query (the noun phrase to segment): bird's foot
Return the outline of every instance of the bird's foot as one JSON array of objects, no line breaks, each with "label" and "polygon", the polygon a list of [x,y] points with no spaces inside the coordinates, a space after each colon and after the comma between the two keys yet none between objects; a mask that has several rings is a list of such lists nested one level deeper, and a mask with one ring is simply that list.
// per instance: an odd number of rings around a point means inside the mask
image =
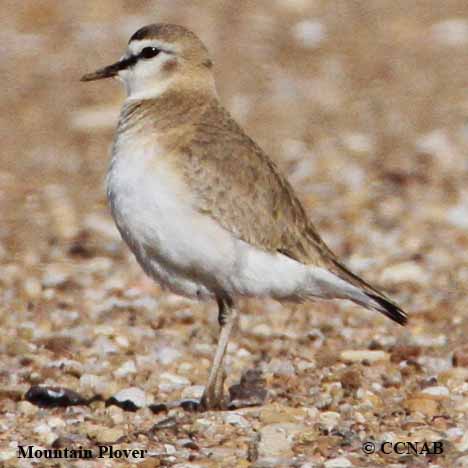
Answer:
[{"label": "bird's foot", "polygon": [[179,407],[188,412],[201,412],[219,410],[226,410],[228,407],[224,394],[223,388],[221,386],[213,388],[206,387],[200,399],[194,398],[173,401],[151,405],[150,409],[155,413],[167,411],[174,408]]},{"label": "bird's foot", "polygon": [[209,391],[209,389],[205,389],[205,390],[200,401],[200,411],[225,410],[227,409],[227,406],[223,390],[217,392],[213,391]]},{"label": "bird's foot", "polygon": [[151,405],[150,409],[155,413],[166,411],[170,409],[178,407],[190,412],[201,412],[219,410],[232,410],[254,406],[260,406],[264,404],[267,397],[267,391],[265,387],[265,382],[259,370],[253,369],[245,372],[242,376],[239,384],[232,385],[229,389],[229,400],[225,397],[221,380],[218,383],[214,388],[207,387],[202,395],[201,399],[187,399],[158,404]]}]

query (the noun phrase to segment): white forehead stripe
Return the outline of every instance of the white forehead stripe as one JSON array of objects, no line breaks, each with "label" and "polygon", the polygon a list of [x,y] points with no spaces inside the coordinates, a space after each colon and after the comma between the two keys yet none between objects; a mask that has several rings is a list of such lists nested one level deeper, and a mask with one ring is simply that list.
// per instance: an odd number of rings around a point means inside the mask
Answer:
[{"label": "white forehead stripe", "polygon": [[143,48],[148,47],[155,47],[161,50],[174,53],[177,52],[177,48],[175,44],[168,43],[160,41],[156,39],[145,39],[143,40],[134,40],[130,42],[128,46],[128,50],[131,55],[137,55],[141,52]]}]

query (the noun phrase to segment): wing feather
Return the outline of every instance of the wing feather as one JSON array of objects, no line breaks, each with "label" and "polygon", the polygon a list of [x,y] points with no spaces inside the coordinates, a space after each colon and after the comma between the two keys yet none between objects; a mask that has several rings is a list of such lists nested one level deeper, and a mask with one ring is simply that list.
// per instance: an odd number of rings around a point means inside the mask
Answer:
[{"label": "wing feather", "polygon": [[181,149],[186,156],[182,161],[185,177],[191,189],[196,195],[196,209],[212,217],[226,229],[242,240],[270,252],[281,252],[303,263],[323,264],[323,255],[333,255],[322,240],[308,219],[304,209],[286,178],[282,176],[275,164],[251,138],[247,136],[241,128],[220,105],[215,102],[205,110],[195,129],[189,143]]},{"label": "wing feather", "polygon": [[217,102],[213,101],[205,110],[194,126],[192,139],[180,148],[185,157],[181,158],[185,178],[192,192],[196,194],[196,209],[210,216],[238,238],[265,251],[282,253],[302,263],[325,267],[342,279],[360,288],[371,300],[371,304],[361,304],[378,310],[402,325],[407,319],[405,312],[383,293],[353,273],[341,263],[320,237],[288,181],[280,172],[275,164]]}]

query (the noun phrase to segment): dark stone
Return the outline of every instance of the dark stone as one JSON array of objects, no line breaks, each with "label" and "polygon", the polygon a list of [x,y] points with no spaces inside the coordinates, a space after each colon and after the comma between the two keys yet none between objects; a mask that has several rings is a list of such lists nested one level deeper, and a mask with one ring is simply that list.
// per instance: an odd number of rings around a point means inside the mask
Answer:
[{"label": "dark stone", "polygon": [[229,389],[230,401],[228,405],[228,409],[236,409],[245,407],[262,405],[265,401],[268,393],[265,387],[265,381],[260,370],[256,369],[249,369],[242,376],[239,384],[232,385]]},{"label": "dark stone", "polygon": [[58,387],[32,386],[26,393],[24,399],[37,406],[46,408],[57,407],[65,407],[77,405],[88,405],[90,401],[74,391],[66,388]]}]

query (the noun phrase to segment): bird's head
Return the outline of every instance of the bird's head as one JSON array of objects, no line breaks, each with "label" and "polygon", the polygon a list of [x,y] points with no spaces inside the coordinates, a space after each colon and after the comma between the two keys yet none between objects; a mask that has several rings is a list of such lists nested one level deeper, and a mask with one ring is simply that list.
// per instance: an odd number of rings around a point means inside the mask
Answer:
[{"label": "bird's head", "polygon": [[125,54],[115,63],[83,76],[80,81],[90,81],[113,77],[120,79],[124,84],[129,98],[148,99],[157,97],[170,88],[179,87],[193,87],[214,92],[214,82],[212,70],[212,62],[206,48],[200,39],[192,32],[182,26],[170,24],[152,24],[139,29],[130,39]]}]

